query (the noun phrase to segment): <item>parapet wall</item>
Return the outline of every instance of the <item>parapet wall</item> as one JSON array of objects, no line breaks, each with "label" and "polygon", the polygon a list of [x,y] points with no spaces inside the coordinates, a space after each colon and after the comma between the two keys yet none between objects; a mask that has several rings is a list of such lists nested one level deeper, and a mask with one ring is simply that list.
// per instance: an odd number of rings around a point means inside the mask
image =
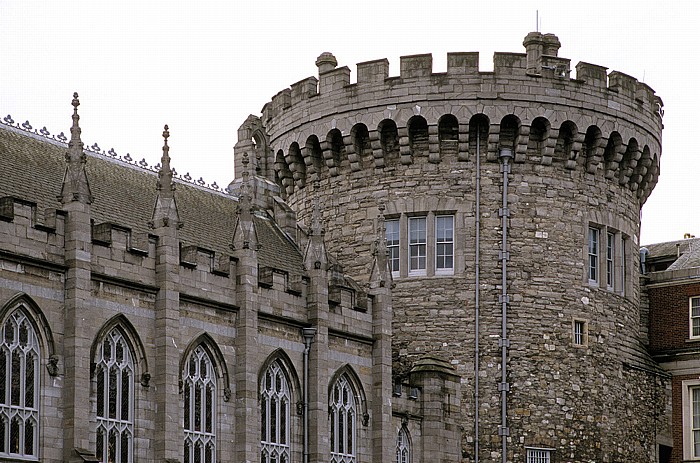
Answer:
[{"label": "parapet wall", "polygon": [[[488,161],[496,161],[498,148],[505,144],[514,146],[515,162],[534,161],[548,166],[559,159],[567,170],[580,166],[590,173],[600,172],[608,180],[615,178],[635,192],[642,205],[656,183],[661,147],[662,101],[649,86],[626,74],[615,71],[607,74],[607,68],[583,62],[576,64],[576,78],[571,78],[570,60],[557,56],[558,42],[555,36],[532,33],[524,41],[528,53],[494,53],[494,72],[480,72],[478,66],[478,53],[448,53],[447,72],[433,73],[431,54],[401,56],[400,76],[388,77],[389,63],[386,58],[357,64],[357,83],[351,84],[349,67],[337,67],[334,55],[325,52],[318,59],[319,76],[306,78],[279,92],[263,108],[261,121],[245,121],[251,129],[265,135],[256,137],[258,151],[264,142],[266,154],[258,156],[256,167],[261,175],[280,185],[286,197],[304,187],[314,174],[333,177],[343,173],[391,166],[394,147],[397,164],[409,165],[423,156],[431,163],[445,162],[453,151],[457,161],[468,161],[474,154],[474,116],[485,117],[488,125]],[[504,144],[501,136],[503,129],[512,131]]]}]

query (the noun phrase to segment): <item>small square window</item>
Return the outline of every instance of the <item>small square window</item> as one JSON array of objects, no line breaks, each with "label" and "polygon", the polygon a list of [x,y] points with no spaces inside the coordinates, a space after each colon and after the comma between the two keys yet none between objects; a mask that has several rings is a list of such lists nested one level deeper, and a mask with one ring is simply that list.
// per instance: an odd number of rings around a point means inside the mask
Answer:
[{"label": "small square window", "polygon": [[526,448],[526,463],[552,463],[551,455],[552,453],[552,449],[538,448]]},{"label": "small square window", "polygon": [[585,347],[588,343],[588,326],[587,321],[578,319],[574,319],[572,327],[572,344],[575,346]]}]

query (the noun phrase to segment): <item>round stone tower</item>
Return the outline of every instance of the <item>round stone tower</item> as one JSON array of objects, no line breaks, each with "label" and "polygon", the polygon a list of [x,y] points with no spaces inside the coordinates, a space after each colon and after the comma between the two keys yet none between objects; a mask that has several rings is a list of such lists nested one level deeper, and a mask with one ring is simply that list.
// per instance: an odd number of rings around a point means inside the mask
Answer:
[{"label": "round stone tower", "polygon": [[306,78],[277,94],[263,109],[262,118],[250,117],[242,128],[241,143],[253,146],[256,174],[279,185],[281,196],[308,225],[317,190],[326,228],[326,247],[350,275],[361,281],[369,279],[378,214],[383,204],[393,282],[393,367],[395,382],[405,381],[414,361],[430,353],[447,358],[461,377],[462,461],[524,461],[541,451],[556,456],[556,461],[652,462],[655,458],[666,400],[665,378],[645,352],[641,332],[638,257],[639,211],[658,180],[663,104],[650,87],[623,73],[580,61],[572,78],[569,59],[558,57],[559,41],[553,34],[529,33],[523,42],[527,53],[494,53],[494,72],[479,72],[478,53],[448,53],[446,73],[434,73],[431,54],[401,57],[400,76],[390,77],[386,58],[357,64],[357,82],[350,84],[350,71],[327,52],[318,57],[319,76]]}]

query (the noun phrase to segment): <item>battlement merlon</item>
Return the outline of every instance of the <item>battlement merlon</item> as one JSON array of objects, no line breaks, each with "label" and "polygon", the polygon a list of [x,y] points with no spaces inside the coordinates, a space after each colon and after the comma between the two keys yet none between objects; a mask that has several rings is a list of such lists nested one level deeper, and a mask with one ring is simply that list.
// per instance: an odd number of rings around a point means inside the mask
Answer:
[{"label": "battlement merlon", "polygon": [[389,62],[386,58],[357,63],[357,84],[350,84],[350,70],[347,66],[337,67],[337,60],[331,53],[325,52],[319,56],[316,62],[319,71],[318,78],[308,77],[279,92],[262,110],[264,123],[315,96],[331,95],[341,97],[337,92],[347,92],[352,88],[352,95],[360,95],[365,90],[372,93],[379,91],[379,86],[383,86],[397,94],[403,85],[413,88],[420,87],[422,94],[441,93],[445,92],[438,81],[447,77],[453,85],[466,85],[478,92],[479,80],[474,78],[481,75],[482,83],[489,83],[495,78],[502,79],[510,77],[519,81],[527,78],[541,80],[540,85],[545,85],[548,80],[558,85],[570,83],[576,92],[583,85],[611,93],[608,97],[621,99],[631,106],[660,118],[661,100],[648,85],[639,82],[634,78],[618,71],[607,74],[608,68],[580,61],[576,66],[576,77],[571,77],[570,60],[557,56],[561,44],[556,35],[533,32],[527,35],[523,43],[527,53],[494,53],[494,72],[481,72],[478,66],[479,54],[475,52],[447,53],[447,73],[433,73],[432,54],[420,54],[400,57],[400,76],[389,76]]}]

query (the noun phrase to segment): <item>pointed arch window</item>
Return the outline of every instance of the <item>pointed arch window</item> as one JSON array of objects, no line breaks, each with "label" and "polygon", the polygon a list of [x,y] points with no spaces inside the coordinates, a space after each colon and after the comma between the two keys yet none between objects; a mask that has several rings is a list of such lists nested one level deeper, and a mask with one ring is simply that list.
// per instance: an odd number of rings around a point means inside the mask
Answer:
[{"label": "pointed arch window", "polygon": [[216,463],[216,426],[215,422],[216,398],[216,378],[212,360],[201,344],[191,354],[185,365],[182,376],[183,380],[184,407],[183,411],[185,436],[184,437],[184,463]]},{"label": "pointed arch window", "polygon": [[406,428],[402,427],[399,431],[397,435],[396,448],[396,463],[410,463],[410,442]]},{"label": "pointed arch window", "polygon": [[39,379],[40,352],[37,334],[23,311],[18,308],[8,316],[2,326],[2,340],[0,358],[0,456],[29,459],[38,460],[39,387],[40,383]]},{"label": "pointed arch window", "polygon": [[261,463],[288,463],[290,459],[290,409],[291,395],[288,380],[278,360],[272,363],[263,376],[260,386],[261,414]]},{"label": "pointed arch window", "polygon": [[331,463],[354,463],[357,461],[356,454],[356,424],[357,410],[356,403],[352,388],[346,375],[344,373],[336,382],[331,391],[329,404],[330,416]]},{"label": "pointed arch window", "polygon": [[95,372],[97,384],[96,398],[97,404],[96,455],[102,462],[117,463],[133,463],[133,448],[134,428],[133,424],[134,402],[134,369],[133,354],[121,331],[116,328],[109,332],[103,341],[99,349]]}]

